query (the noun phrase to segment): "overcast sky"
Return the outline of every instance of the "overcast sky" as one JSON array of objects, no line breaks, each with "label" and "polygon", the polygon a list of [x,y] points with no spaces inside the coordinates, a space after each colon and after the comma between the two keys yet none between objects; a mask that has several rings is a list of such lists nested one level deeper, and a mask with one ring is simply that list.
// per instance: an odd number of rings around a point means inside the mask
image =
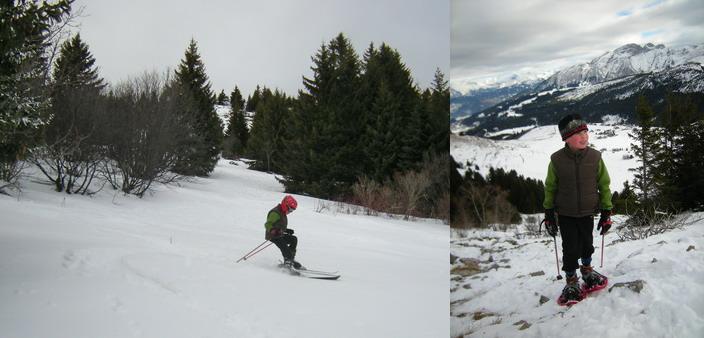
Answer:
[{"label": "overcast sky", "polygon": [[257,84],[280,89],[293,96],[302,86],[302,76],[311,76],[311,58],[323,44],[328,42],[341,32],[349,38],[360,56],[372,41],[378,46],[382,41],[398,50],[420,88],[428,88],[438,67],[449,77],[450,59],[450,0],[256,0],[214,0],[206,1],[160,0],[139,1],[135,0],[78,0],[74,5],[74,9],[82,7],[84,16],[79,18],[81,38],[88,44],[103,77],[111,83],[139,75],[144,71],[174,69],[180,62],[191,38],[196,40],[214,91],[224,90],[228,95],[237,84],[245,97],[251,93]]},{"label": "overcast sky", "polygon": [[529,0],[451,0],[452,27],[451,32],[451,77],[453,87],[462,80],[487,78],[512,72],[528,72],[539,73],[586,61],[627,43],[662,43],[669,47],[678,45],[704,43],[704,0],[651,0],[587,1]]}]

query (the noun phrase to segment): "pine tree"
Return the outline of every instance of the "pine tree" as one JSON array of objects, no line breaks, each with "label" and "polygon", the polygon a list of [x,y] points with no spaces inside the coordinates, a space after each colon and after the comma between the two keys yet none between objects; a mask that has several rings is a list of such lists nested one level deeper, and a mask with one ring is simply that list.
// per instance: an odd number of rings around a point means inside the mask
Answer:
[{"label": "pine tree", "polygon": [[429,108],[430,118],[432,122],[433,134],[432,138],[434,149],[437,153],[449,152],[449,132],[450,110],[450,97],[449,86],[444,74],[438,68],[435,73],[432,85],[432,93],[429,102]]},{"label": "pine tree", "polygon": [[259,85],[257,85],[255,91],[249,96],[248,96],[245,109],[248,112],[256,112],[257,110],[257,106],[260,100],[261,94],[261,90]]},{"label": "pine tree", "polygon": [[77,33],[72,39],[66,41],[61,45],[60,52],[55,64],[51,93],[52,104],[50,110],[53,117],[44,130],[45,146],[33,157],[33,161],[54,185],[57,192],[86,193],[90,182],[96,173],[98,165],[102,157],[97,136],[100,132],[99,106],[100,94],[105,85],[103,79],[99,77],[95,60],[88,48]]},{"label": "pine tree", "polygon": [[182,156],[176,169],[179,174],[204,176],[213,171],[219,157],[223,138],[223,129],[220,120],[215,111],[214,106],[216,102],[208,77],[205,71],[205,66],[198,52],[196,41],[192,39],[175,73],[177,82],[184,91],[183,96],[190,98],[191,103],[184,113],[190,116],[191,126],[183,126],[191,130],[191,137],[183,142]]},{"label": "pine tree", "polygon": [[251,158],[257,161],[254,165],[255,169],[278,172],[282,170],[283,165],[281,160],[282,156],[282,152],[285,147],[284,143],[288,134],[288,127],[287,122],[290,118],[291,104],[287,96],[277,90],[273,92],[267,88],[263,88],[258,106],[258,110],[253,119],[251,132],[247,150]]},{"label": "pine tree", "polygon": [[636,143],[632,143],[631,147],[640,164],[637,168],[629,170],[635,171],[634,177],[634,184],[638,191],[639,201],[644,208],[649,209],[653,207],[658,193],[658,188],[655,181],[656,173],[657,157],[660,152],[660,144],[659,135],[655,128],[655,114],[645,97],[641,95],[638,100],[636,107],[636,114],[638,118],[639,125],[629,136],[636,140]]},{"label": "pine tree", "polygon": [[304,77],[305,92],[301,92],[299,98],[300,104],[298,119],[304,123],[298,125],[295,138],[289,146],[291,156],[296,162],[287,163],[285,170],[287,176],[284,182],[287,191],[305,192],[324,197],[332,197],[347,193],[362,172],[363,154],[360,148],[360,135],[363,128],[358,97],[360,66],[358,58],[348,39],[341,34],[326,45],[323,45],[313,58],[313,78]]},{"label": "pine tree", "polygon": [[613,212],[617,214],[628,214],[634,211],[636,207],[636,201],[637,197],[635,193],[631,188],[627,180],[624,184],[623,190],[621,192],[615,191],[612,197],[613,205]]},{"label": "pine tree", "polygon": [[675,206],[679,209],[692,210],[704,210],[704,176],[700,173],[704,165],[704,133],[702,129],[704,125],[704,116],[689,95],[671,95],[667,97],[667,109],[672,121],[668,129],[671,141],[669,151],[671,151],[671,160],[673,164],[660,170],[667,170],[664,182],[667,186],[667,190],[673,198]]},{"label": "pine tree", "polygon": [[369,116],[376,119],[369,122],[366,131],[366,142],[365,153],[370,166],[368,173],[376,182],[383,182],[390,177],[397,169],[398,161],[397,161],[400,150],[399,138],[394,127],[397,125],[397,121],[396,114],[399,114],[399,102],[384,84],[382,84]]},{"label": "pine tree", "polygon": [[223,89],[217,96],[217,104],[220,105],[227,105],[228,103],[228,98]]},{"label": "pine tree", "polygon": [[70,13],[73,0],[61,0],[52,4],[46,3],[39,4],[35,1],[8,1],[0,5],[0,71],[0,190],[9,185],[13,185],[21,169],[17,162],[25,157],[28,149],[41,140],[38,127],[47,122],[48,116],[45,109],[49,102],[47,94],[44,90],[48,77],[48,63],[45,57],[47,41],[56,29],[56,24],[65,20]]},{"label": "pine tree", "polygon": [[245,102],[237,85],[234,90],[231,92],[229,100],[230,104],[230,114],[227,131],[226,132],[226,150],[227,150],[234,155],[241,155],[245,150],[249,136],[249,130],[247,124],[245,113]]},{"label": "pine tree", "polygon": [[[365,53],[359,96],[365,113],[363,120],[367,126],[364,144],[363,148],[383,143],[388,144],[385,148],[387,155],[395,158],[394,163],[384,169],[382,176],[390,177],[397,171],[401,172],[419,168],[423,158],[423,154],[428,148],[427,131],[428,121],[426,111],[423,107],[417,90],[413,84],[410,72],[401,59],[400,53],[384,43],[377,50],[372,43]],[[393,101],[393,111],[387,108],[379,111],[379,102],[381,96],[388,96],[380,100],[388,102]],[[374,163],[367,162],[366,172],[378,171]],[[375,122],[379,119],[394,121],[382,125]],[[383,136],[386,140],[373,141],[373,137]],[[379,117],[379,114],[394,115],[390,117]],[[379,152],[379,150],[370,149],[365,152]],[[383,127],[383,130],[375,130],[374,127]],[[393,138],[393,142],[387,138]]]}]

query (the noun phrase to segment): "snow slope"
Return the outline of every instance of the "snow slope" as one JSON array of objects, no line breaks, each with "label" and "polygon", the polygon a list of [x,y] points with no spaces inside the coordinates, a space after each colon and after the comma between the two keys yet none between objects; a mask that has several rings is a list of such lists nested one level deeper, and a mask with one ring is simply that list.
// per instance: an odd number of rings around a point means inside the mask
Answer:
[{"label": "snow slope", "polygon": [[[479,172],[486,177],[490,167],[514,170],[520,175],[544,181],[547,174],[547,167],[550,160],[550,155],[564,146],[556,125],[534,128],[516,140],[505,140],[497,141],[478,137],[451,135],[450,148],[451,155],[459,163],[464,165],[468,161],[479,167]],[[589,124],[590,134],[590,145],[601,152],[611,179],[611,191],[621,191],[626,180],[633,182],[633,173],[627,169],[634,168],[639,164],[632,158],[625,158],[631,153],[630,145],[634,141],[627,135],[633,127],[609,123]]]},{"label": "snow slope", "polygon": [[[603,268],[599,268],[600,263],[601,239],[595,232],[593,266],[600,272],[609,277],[609,287],[589,295],[585,300],[571,307],[558,306],[555,302],[566,282],[556,279],[557,271],[553,239],[547,236],[525,236],[527,224],[506,232],[486,230],[468,230],[452,233],[451,252],[456,258],[451,276],[451,337],[676,337],[689,338],[704,337],[704,228],[704,213],[694,214],[691,220],[699,219],[695,224],[641,240],[614,243],[618,238],[613,229],[605,237]],[[617,283],[633,282],[641,279],[645,283],[639,293],[626,288],[610,288]],[[625,220],[617,215],[614,219],[616,227]],[[561,238],[556,239],[561,263]],[[462,273],[458,268],[464,265],[469,266],[468,272]]]},{"label": "snow slope", "polygon": [[433,220],[408,222],[385,217],[372,217],[336,212],[334,204],[298,195],[299,208],[289,216],[289,223],[299,238],[298,260],[310,268],[340,271],[342,278],[336,281],[313,280],[289,275],[277,268],[281,253],[273,245],[244,263],[234,261],[263,241],[265,215],[284,196],[282,186],[269,174],[247,170],[242,163],[220,162],[211,177],[173,186],[158,186],[156,193],[141,199],[104,190],[92,197],[68,195],[54,192],[35,175],[23,180],[23,193],[14,197],[0,195],[0,337],[447,337],[449,333],[447,266],[449,227]]}]

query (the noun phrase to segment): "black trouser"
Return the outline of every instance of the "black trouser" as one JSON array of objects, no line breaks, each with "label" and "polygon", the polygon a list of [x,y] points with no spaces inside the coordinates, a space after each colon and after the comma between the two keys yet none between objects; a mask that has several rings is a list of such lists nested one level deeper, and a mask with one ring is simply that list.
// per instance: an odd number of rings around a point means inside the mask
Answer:
[{"label": "black trouser", "polygon": [[567,273],[573,274],[579,266],[578,261],[579,258],[590,258],[594,251],[592,234],[594,225],[594,217],[590,216],[578,217],[578,218],[560,215],[559,214],[558,219],[559,228],[562,239],[563,263],[563,270]]},{"label": "black trouser", "polygon": [[282,234],[281,236],[275,237],[269,240],[272,242],[280,249],[283,256],[285,260],[294,260],[296,253],[297,241],[297,237],[293,235],[287,234]]}]

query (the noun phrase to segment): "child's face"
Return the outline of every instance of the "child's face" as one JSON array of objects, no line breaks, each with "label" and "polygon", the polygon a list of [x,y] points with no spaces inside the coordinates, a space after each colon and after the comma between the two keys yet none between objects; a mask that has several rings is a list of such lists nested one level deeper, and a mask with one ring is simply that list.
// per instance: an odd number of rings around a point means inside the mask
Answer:
[{"label": "child's face", "polygon": [[567,139],[565,141],[572,150],[581,150],[585,149],[588,145],[589,135],[587,130],[585,130],[571,136]]}]

